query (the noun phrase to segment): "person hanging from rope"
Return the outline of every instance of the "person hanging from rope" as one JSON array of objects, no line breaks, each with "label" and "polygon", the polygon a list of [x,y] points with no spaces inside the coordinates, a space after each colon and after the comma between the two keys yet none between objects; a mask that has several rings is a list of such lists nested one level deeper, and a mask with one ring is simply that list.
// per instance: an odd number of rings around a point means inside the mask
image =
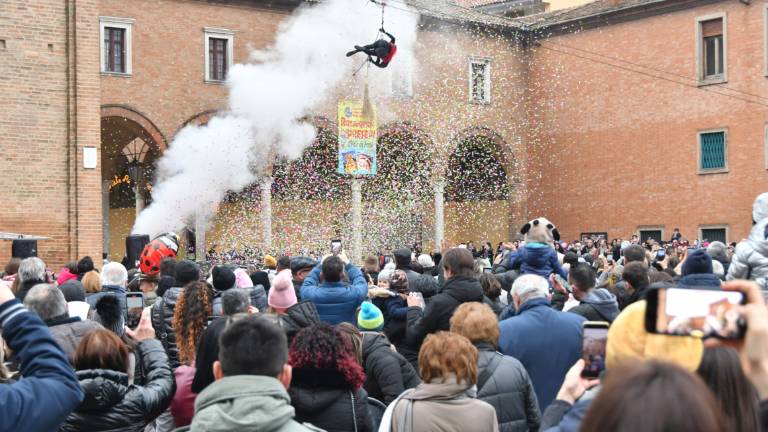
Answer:
[{"label": "person hanging from rope", "polygon": [[355,45],[354,50],[347,53],[346,56],[349,57],[354,55],[359,52],[362,52],[368,55],[369,61],[379,68],[386,68],[394,57],[397,51],[396,40],[394,36],[390,34],[382,27],[379,31],[389,37],[390,41],[389,42],[382,38],[378,39],[373,43],[368,45],[362,46]]}]

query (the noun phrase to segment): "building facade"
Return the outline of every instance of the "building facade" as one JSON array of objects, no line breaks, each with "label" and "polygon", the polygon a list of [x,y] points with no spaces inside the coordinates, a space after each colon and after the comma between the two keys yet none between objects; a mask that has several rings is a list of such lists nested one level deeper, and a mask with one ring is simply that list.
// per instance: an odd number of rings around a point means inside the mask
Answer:
[{"label": "building facade", "polygon": [[[765,94],[766,67],[765,5],[723,1],[598,1],[575,9],[512,19],[446,2],[429,2],[421,11],[414,62],[382,72],[387,84],[373,95],[380,115],[379,150],[383,174],[363,185],[365,240],[379,248],[400,246],[404,238],[420,240],[426,247],[469,240],[498,242],[511,237],[527,219],[546,214],[568,239],[590,232],[625,237],[633,233],[667,237],[676,226],[688,237],[738,240],[748,233],[751,200],[768,187]],[[150,203],[154,164],[186,124],[204,124],[227,106],[226,71],[233,63],[248,61],[249,51],[270,46],[280,25],[298,5],[299,1],[69,0],[62,5],[43,0],[11,1],[8,15],[0,19],[0,83],[5,114],[0,120],[3,149],[0,230],[52,237],[40,243],[41,258],[55,266],[85,254],[120,259],[137,210]],[[336,100],[361,96],[362,81],[349,79],[311,119],[319,131],[317,142],[293,165],[275,160],[264,182],[225,199],[208,231],[206,243],[224,249],[269,243],[271,248],[299,252],[298,245],[322,243],[333,237],[351,235],[347,221],[351,183],[335,176],[320,188],[324,195],[309,193],[298,182],[301,168],[335,165]],[[271,223],[266,226],[260,210],[270,202]],[[387,184],[399,174],[407,174],[392,186]],[[8,257],[9,243],[0,252]]]}]

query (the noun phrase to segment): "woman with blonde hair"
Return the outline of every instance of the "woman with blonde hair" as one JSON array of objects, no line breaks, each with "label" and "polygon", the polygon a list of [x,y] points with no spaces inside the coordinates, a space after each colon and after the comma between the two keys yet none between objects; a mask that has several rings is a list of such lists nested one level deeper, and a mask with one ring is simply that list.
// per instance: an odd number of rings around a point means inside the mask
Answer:
[{"label": "woman with blonde hair", "polygon": [[86,296],[97,293],[101,292],[102,290],[101,276],[97,271],[93,270],[84,274],[81,281],[85,290]]},{"label": "woman with blonde hair", "polygon": [[496,315],[488,305],[470,301],[459,306],[451,319],[451,332],[464,336],[480,351],[477,367],[478,376],[477,389],[477,398],[489,403],[495,408],[499,425],[499,430],[503,432],[538,430],[540,423],[539,405],[532,383],[524,366],[515,358],[501,354],[496,350],[499,337],[499,328]]},{"label": "woman with blonde hair", "polygon": [[423,382],[413,389],[404,392],[387,408],[379,431],[412,432],[439,430],[447,432],[484,431],[500,431],[494,408],[486,402],[476,399],[477,393],[476,386],[478,378],[477,367],[478,351],[466,337],[453,333],[440,331],[426,337],[419,352],[418,360],[420,372]]}]

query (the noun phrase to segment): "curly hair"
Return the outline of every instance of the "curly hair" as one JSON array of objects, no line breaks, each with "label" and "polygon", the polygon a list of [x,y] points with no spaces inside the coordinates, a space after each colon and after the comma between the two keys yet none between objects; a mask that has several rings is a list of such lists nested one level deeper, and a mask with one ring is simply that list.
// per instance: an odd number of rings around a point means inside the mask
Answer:
[{"label": "curly hair", "polygon": [[212,312],[209,290],[204,282],[192,282],[187,285],[181,294],[175,308],[172,324],[175,333],[179,359],[182,364],[189,364],[194,361],[197,345],[205,328],[207,318]]},{"label": "curly hair", "polygon": [[[289,353],[289,364],[293,367],[296,380],[315,387],[332,386],[339,384],[354,389],[361,388],[366,378],[363,368],[356,360],[355,353],[350,343],[337,329],[326,323],[319,323],[299,331],[292,341]],[[338,376],[343,382],[335,383],[332,376]]]}]

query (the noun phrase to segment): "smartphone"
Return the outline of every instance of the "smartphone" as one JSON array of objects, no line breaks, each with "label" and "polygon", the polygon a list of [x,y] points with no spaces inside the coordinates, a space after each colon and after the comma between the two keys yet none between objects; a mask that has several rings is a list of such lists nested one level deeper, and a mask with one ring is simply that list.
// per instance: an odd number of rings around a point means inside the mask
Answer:
[{"label": "smartphone", "polygon": [[567,290],[568,293],[572,293],[573,291],[572,287],[568,281],[564,279],[559,275],[555,273],[553,273],[554,279]]},{"label": "smartphone", "polygon": [[126,295],[126,300],[127,312],[126,323],[129,328],[134,329],[138,326],[144,306],[144,294],[141,292],[128,292]]},{"label": "smartphone", "polygon": [[648,291],[645,323],[647,332],[678,336],[690,336],[702,338],[735,339],[742,339],[746,330],[745,320],[738,314],[738,307],[747,302],[743,293],[737,292],[707,289],[677,288],[662,288]]},{"label": "smartphone", "polygon": [[483,273],[492,274],[493,272],[493,268],[491,267],[483,267]]},{"label": "smartphone", "polygon": [[336,240],[331,240],[331,252],[335,255],[339,254],[342,250],[342,241],[338,239]]},{"label": "smartphone", "polygon": [[609,326],[609,322],[593,321],[587,321],[583,323],[582,342],[582,358],[585,362],[585,366],[581,374],[582,377],[589,378],[598,378],[606,366],[606,354],[607,338]]}]

